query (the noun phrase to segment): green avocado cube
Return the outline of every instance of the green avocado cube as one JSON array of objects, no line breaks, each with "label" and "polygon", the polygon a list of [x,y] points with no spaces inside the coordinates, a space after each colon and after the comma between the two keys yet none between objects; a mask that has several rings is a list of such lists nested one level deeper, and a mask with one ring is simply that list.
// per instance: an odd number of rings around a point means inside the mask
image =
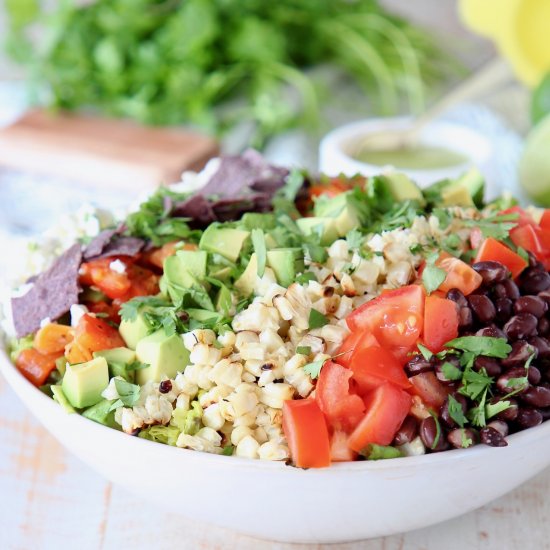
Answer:
[{"label": "green avocado cube", "polygon": [[403,202],[409,200],[415,200],[422,204],[426,203],[420,189],[407,175],[399,172],[389,172],[382,176],[392,196],[399,202]]},{"label": "green avocado cube", "polygon": [[65,373],[62,384],[62,390],[67,399],[72,406],[78,408],[83,408],[92,406],[99,402],[102,398],[101,394],[109,384],[109,376],[108,363],[104,357],[97,357],[87,362],[78,364],[68,364]]},{"label": "green avocado cube", "polygon": [[267,250],[267,265],[273,270],[278,282],[282,286],[287,287],[295,281],[297,269],[297,264],[300,260],[297,260],[297,252],[303,257],[300,250],[289,248],[280,248],[280,249]]},{"label": "green avocado cube", "polygon": [[149,367],[136,371],[136,375],[137,383],[142,385],[149,381],[160,382],[164,376],[170,378],[174,378],[178,372],[182,372],[189,363],[189,352],[185,347],[182,339],[180,335],[174,334],[167,336],[163,328],[140,340],[137,345],[136,350],[137,359],[141,362],[149,365]]},{"label": "green avocado cube", "polygon": [[134,374],[132,371],[128,372],[127,367],[136,361],[136,355],[135,351],[125,347],[115,348],[94,352],[93,357],[103,357],[108,361],[110,377],[120,376],[129,382],[133,382],[134,378]]},{"label": "green avocado cube", "polygon": [[145,319],[144,315],[145,311],[140,311],[135,320],[131,321],[123,319],[120,324],[119,331],[127,347],[135,351],[138,342],[149,334],[151,330],[149,324]]},{"label": "green avocado cube", "polygon": [[67,413],[72,414],[76,412],[73,406],[71,405],[63,392],[61,385],[52,385],[51,390],[54,400],[58,402]]},{"label": "green avocado cube", "polygon": [[217,224],[210,224],[203,234],[199,244],[199,249],[218,254],[235,263],[239,257],[245,241],[249,238],[250,232],[243,230],[224,226]]},{"label": "green avocado cube", "polygon": [[203,280],[206,276],[207,270],[207,265],[208,253],[202,250],[198,250],[194,251],[190,250],[181,250],[176,253],[176,257],[179,261],[183,269],[190,273],[194,277],[199,280]]},{"label": "green avocado cube", "polygon": [[239,278],[236,281],[234,286],[242,295],[246,297],[250,296],[253,292],[257,277],[258,266],[256,253],[253,253],[250,258],[250,260],[246,268]]},{"label": "green avocado cube", "polygon": [[320,236],[320,244],[326,247],[340,237],[334,218],[328,217],[309,217],[307,218],[300,218],[296,220],[298,227],[303,234],[307,236],[318,232]]}]

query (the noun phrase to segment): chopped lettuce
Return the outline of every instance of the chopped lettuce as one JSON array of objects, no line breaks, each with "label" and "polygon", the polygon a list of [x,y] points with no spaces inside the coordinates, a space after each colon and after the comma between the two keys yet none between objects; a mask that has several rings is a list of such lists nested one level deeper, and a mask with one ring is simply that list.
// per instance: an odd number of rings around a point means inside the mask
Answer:
[{"label": "chopped lettuce", "polygon": [[19,339],[13,339],[9,344],[10,356],[11,360],[15,363],[19,355],[23,350],[31,348],[33,345],[34,337],[33,335],[29,335]]},{"label": "chopped lettuce", "polygon": [[178,429],[185,434],[194,435],[201,429],[201,419],[203,414],[203,410],[199,402],[196,400],[191,403],[191,409],[187,411],[176,408],[172,414],[172,418],[170,424]]},{"label": "chopped lettuce", "polygon": [[175,426],[163,426],[155,425],[140,431],[139,437],[152,441],[163,443],[169,445],[175,446],[178,438],[181,432],[180,429]]}]

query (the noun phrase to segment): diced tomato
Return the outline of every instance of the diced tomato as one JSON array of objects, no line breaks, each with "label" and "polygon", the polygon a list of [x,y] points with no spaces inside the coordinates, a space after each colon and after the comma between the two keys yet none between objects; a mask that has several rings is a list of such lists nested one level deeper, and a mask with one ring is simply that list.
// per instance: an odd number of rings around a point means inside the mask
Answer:
[{"label": "diced tomato", "polygon": [[544,210],[544,211],[539,224],[541,228],[545,231],[546,231],[550,232],[550,209],[549,209]]},{"label": "diced tomato", "polygon": [[309,195],[313,198],[323,195],[332,198],[351,189],[356,185],[364,185],[365,181],[364,177],[359,177],[352,179],[347,178],[343,179],[335,177],[326,182],[323,182],[313,185],[309,188]]},{"label": "diced tomato", "polygon": [[362,332],[357,330],[356,332],[352,332],[347,336],[334,359],[336,362],[344,366],[349,367],[352,360],[353,353],[361,349],[373,346],[377,346],[379,345],[375,337],[367,331]]},{"label": "diced tomato", "polygon": [[132,265],[130,271],[130,275],[131,285],[129,291],[113,300],[113,302],[118,308],[123,303],[135,297],[154,295],[159,292],[159,277],[153,273],[148,269],[136,265]]},{"label": "diced tomato", "polygon": [[483,240],[483,236],[482,232],[479,228],[475,227],[470,231],[470,242],[471,248],[475,250],[476,249],[480,246]]},{"label": "diced tomato", "polygon": [[399,362],[392,353],[378,346],[361,348],[354,353],[350,367],[353,373],[353,378],[357,385],[358,391],[362,396],[387,381],[394,383],[397,386],[406,389],[411,387],[410,383],[402,367]]},{"label": "diced tomato", "polygon": [[348,328],[353,331],[367,331],[374,335],[381,347],[389,349],[399,358],[404,360],[407,354],[416,344],[422,330],[425,293],[424,288],[419,285],[410,285],[398,289],[385,292],[373,300],[359,307],[347,317]]},{"label": "diced tomato", "polygon": [[369,444],[390,445],[397,431],[410,410],[412,400],[409,394],[391,383],[387,382],[370,393],[365,400],[367,412],[348,440],[349,447],[355,451],[360,452]]},{"label": "diced tomato", "polygon": [[34,338],[33,347],[42,354],[49,354],[56,353],[61,356],[66,346],[73,338],[73,330],[70,326],[62,325],[55,323],[50,323],[39,329]]},{"label": "diced tomato", "polygon": [[480,286],[482,282],[482,278],[480,274],[476,272],[473,268],[461,260],[443,251],[436,262],[436,266],[446,271],[447,275],[439,289],[445,293],[454,288],[458,289],[465,295],[469,295]]},{"label": "diced tomato", "polygon": [[345,431],[335,430],[331,437],[330,442],[331,462],[354,461],[358,454],[348,447],[348,440],[349,436]]},{"label": "diced tomato", "polygon": [[120,305],[115,303],[108,303],[104,301],[100,301],[96,302],[87,302],[84,304],[88,309],[91,313],[98,314],[102,314],[103,316],[107,316],[106,318],[116,324],[120,324],[121,319],[119,313]]},{"label": "diced tomato", "polygon": [[423,336],[424,344],[434,353],[438,353],[443,349],[443,345],[458,336],[458,314],[455,302],[432,295],[426,298],[425,306]]},{"label": "diced tomato", "polygon": [[413,387],[412,392],[420,397],[427,407],[431,407],[437,410],[442,406],[450,390],[447,389],[437,378],[433,372],[426,372],[414,376],[409,379]]},{"label": "diced tomato", "polygon": [[16,366],[25,377],[34,385],[38,387],[43,385],[46,381],[51,372],[55,369],[56,365],[55,361],[61,354],[55,353],[44,354],[33,348],[22,350],[16,360]]},{"label": "diced tomato", "polygon": [[352,371],[338,364],[331,361],[327,361],[322,368],[320,374],[316,387],[316,399],[320,408],[327,418],[331,425],[337,429],[341,429],[345,431],[350,431],[354,428],[364,415],[365,407],[362,399],[358,395],[350,393],[350,380],[352,376]]},{"label": "diced tomato", "polygon": [[537,227],[537,224],[531,215],[519,206],[514,206],[499,212],[499,216],[511,214],[515,214],[518,216],[517,220],[512,221],[511,223],[516,223],[520,227],[528,225],[535,227]]},{"label": "diced tomato", "polygon": [[283,403],[283,430],[287,440],[292,460],[296,466],[302,468],[325,467],[329,466],[331,462],[331,454],[328,430],[324,416],[315,399],[288,400]]},{"label": "diced tomato", "polygon": [[525,225],[516,227],[510,231],[510,238],[515,245],[533,253],[538,259],[542,259],[544,252],[544,246],[540,237],[540,229],[532,225]]},{"label": "diced tomato", "polygon": [[180,241],[173,241],[166,244],[159,248],[154,248],[142,254],[142,259],[146,262],[158,268],[162,269],[166,258],[175,254],[179,250],[197,250],[198,248],[196,244],[192,243],[186,243],[184,244]]},{"label": "diced tomato", "polygon": [[67,347],[66,356],[70,363],[86,361],[91,359],[93,352],[119,347],[124,347],[125,343],[117,330],[102,319],[89,314],[84,314],[75,329],[75,337],[73,342]]},{"label": "diced tomato", "polygon": [[496,261],[501,263],[509,269],[513,278],[516,278],[528,265],[524,259],[505,245],[493,238],[486,238],[480,247],[476,257],[475,262],[488,261]]}]

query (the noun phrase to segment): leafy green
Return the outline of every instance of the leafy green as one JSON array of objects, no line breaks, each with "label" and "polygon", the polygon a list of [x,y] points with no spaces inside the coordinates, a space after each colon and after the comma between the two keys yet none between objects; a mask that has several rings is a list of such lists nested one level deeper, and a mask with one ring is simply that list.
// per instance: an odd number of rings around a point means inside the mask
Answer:
[{"label": "leafy green", "polygon": [[546,115],[550,113],[550,71],[540,81],[532,94],[531,101],[531,106],[530,110],[531,120],[534,125],[541,121]]},{"label": "leafy green", "polygon": [[189,435],[194,435],[201,429],[201,421],[203,414],[203,409],[197,399],[191,403],[191,410],[186,410],[177,408],[173,411],[170,425],[177,427],[182,432]]},{"label": "leafy green", "polygon": [[484,368],[477,372],[470,368],[466,368],[463,374],[462,381],[462,385],[458,392],[473,400],[479,399],[482,394],[488,390],[493,381],[492,377],[487,375]]},{"label": "leafy green", "polygon": [[449,395],[448,400],[448,408],[449,416],[455,421],[457,425],[463,428],[466,423],[467,423],[467,419],[463,411],[462,406],[456,399],[453,395]]},{"label": "leafy green", "polygon": [[462,371],[450,362],[446,361],[441,367],[444,375],[447,380],[458,380],[462,378]]},{"label": "leafy green", "polygon": [[232,456],[234,452],[235,448],[233,445],[228,445],[224,447],[223,446],[222,455],[227,456]]},{"label": "leafy green", "polygon": [[50,4],[36,0],[7,0],[8,23],[7,50],[15,60],[28,66],[41,89],[48,88],[52,106],[70,110],[92,108],[95,112],[134,119],[147,123],[165,125],[190,123],[220,134],[239,124],[251,127],[253,143],[260,144],[269,136],[298,125],[313,129],[319,128],[321,90],[328,79],[317,71],[303,72],[307,68],[329,65],[348,76],[368,95],[370,105],[385,112],[396,111],[400,106],[400,94],[406,95],[411,111],[421,111],[427,85],[449,65],[426,32],[389,13],[375,0],[324,0],[301,2],[281,0],[274,5],[270,2],[229,0],[214,2],[207,0],[97,0],[93,2],[55,2]]},{"label": "leafy green", "polygon": [[417,346],[423,357],[428,361],[432,358],[434,354],[425,346],[423,344],[419,343]]},{"label": "leafy green", "polygon": [[29,335],[19,339],[14,339],[10,342],[9,347],[10,351],[10,355],[11,361],[15,363],[19,355],[23,350],[27,349],[32,348],[34,340],[34,335]]},{"label": "leafy green", "polygon": [[251,232],[251,238],[253,247],[256,254],[257,262],[257,274],[260,278],[264,275],[266,264],[267,251],[266,247],[265,236],[264,232],[260,229],[255,228]]},{"label": "leafy green", "polygon": [[422,282],[428,294],[438,289],[439,287],[444,281],[447,275],[445,270],[436,266],[435,264],[440,254],[436,252],[426,258],[426,265],[422,273]]},{"label": "leafy green", "polygon": [[310,312],[309,319],[309,329],[313,329],[320,328],[328,324],[329,322],[328,318],[324,315],[315,309],[313,307]]},{"label": "leafy green", "polygon": [[495,402],[497,403],[488,403],[485,408],[486,419],[487,418],[489,419],[506,410],[511,407],[511,402],[505,399]]},{"label": "leafy green", "polygon": [[306,355],[306,356],[311,354],[311,347],[309,346],[299,346],[296,348],[296,352],[297,354]]},{"label": "leafy green", "polygon": [[303,368],[305,373],[309,375],[313,379],[318,378],[321,370],[326,360],[319,360],[306,364]]},{"label": "leafy green", "polygon": [[114,410],[122,406],[129,407],[133,407],[138,402],[140,395],[140,386],[130,383],[123,379],[115,378],[115,387],[120,398],[111,405],[110,410]]},{"label": "leafy green", "polygon": [[513,222],[518,219],[518,214],[514,213],[502,215],[498,214],[477,220],[463,220],[463,225],[467,227],[478,228],[482,232],[483,237],[487,238],[491,237],[501,241],[508,238],[510,231],[518,224]]},{"label": "leafy green", "polygon": [[353,251],[357,251],[361,249],[365,239],[365,236],[357,229],[352,229],[347,233],[346,237],[346,241],[349,249]]},{"label": "leafy green", "polygon": [[512,349],[511,347],[504,338],[498,338],[483,336],[465,336],[454,339],[444,345],[445,347],[452,348],[472,353],[476,355],[499,358],[506,358]]},{"label": "leafy green", "polygon": [[176,426],[164,426],[156,425],[145,429],[141,430],[138,436],[144,439],[169,445],[175,446],[178,438],[181,432]]},{"label": "leafy green", "polygon": [[366,456],[367,460],[377,460],[398,458],[403,456],[403,453],[398,449],[392,446],[384,446],[372,443],[368,445],[366,449],[361,452],[362,455]]}]

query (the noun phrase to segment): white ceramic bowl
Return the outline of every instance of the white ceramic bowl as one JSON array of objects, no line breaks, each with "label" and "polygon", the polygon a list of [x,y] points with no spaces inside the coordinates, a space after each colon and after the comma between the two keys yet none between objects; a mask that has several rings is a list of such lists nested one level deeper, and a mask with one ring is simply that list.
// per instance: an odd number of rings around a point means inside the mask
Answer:
[{"label": "white ceramic bowl", "polygon": [[374,462],[339,463],[326,469],[301,470],[279,463],[219,456],[171,447],[129,436],[97,424],[78,415],[69,415],[56,403],[26,381],[11,363],[4,350],[0,348],[0,371],[24,403],[62,445],[107,478],[150,501],[158,503],[168,511],[258,537],[287,542],[324,542],[351,541],[403,532],[441,522],[477,508],[515,488],[550,465],[550,422],[509,437],[509,447],[493,448],[483,446],[428,455]]},{"label": "white ceramic bowl", "polygon": [[[420,134],[420,143],[447,148],[462,154],[469,160],[457,165],[439,169],[414,170],[400,168],[399,171],[405,173],[419,185],[423,187],[442,179],[448,178],[452,179],[457,177],[473,166],[477,166],[483,173],[491,157],[492,146],[486,138],[474,130],[462,125],[445,121],[433,121]],[[383,130],[405,128],[410,124],[410,117],[397,117],[395,118],[376,118],[359,121],[342,126],[330,132],[321,141],[319,153],[319,170],[331,176],[335,176],[342,173],[350,177],[358,173],[368,176],[378,174],[390,167],[370,164],[356,160],[351,155],[361,138],[370,133]]]}]

